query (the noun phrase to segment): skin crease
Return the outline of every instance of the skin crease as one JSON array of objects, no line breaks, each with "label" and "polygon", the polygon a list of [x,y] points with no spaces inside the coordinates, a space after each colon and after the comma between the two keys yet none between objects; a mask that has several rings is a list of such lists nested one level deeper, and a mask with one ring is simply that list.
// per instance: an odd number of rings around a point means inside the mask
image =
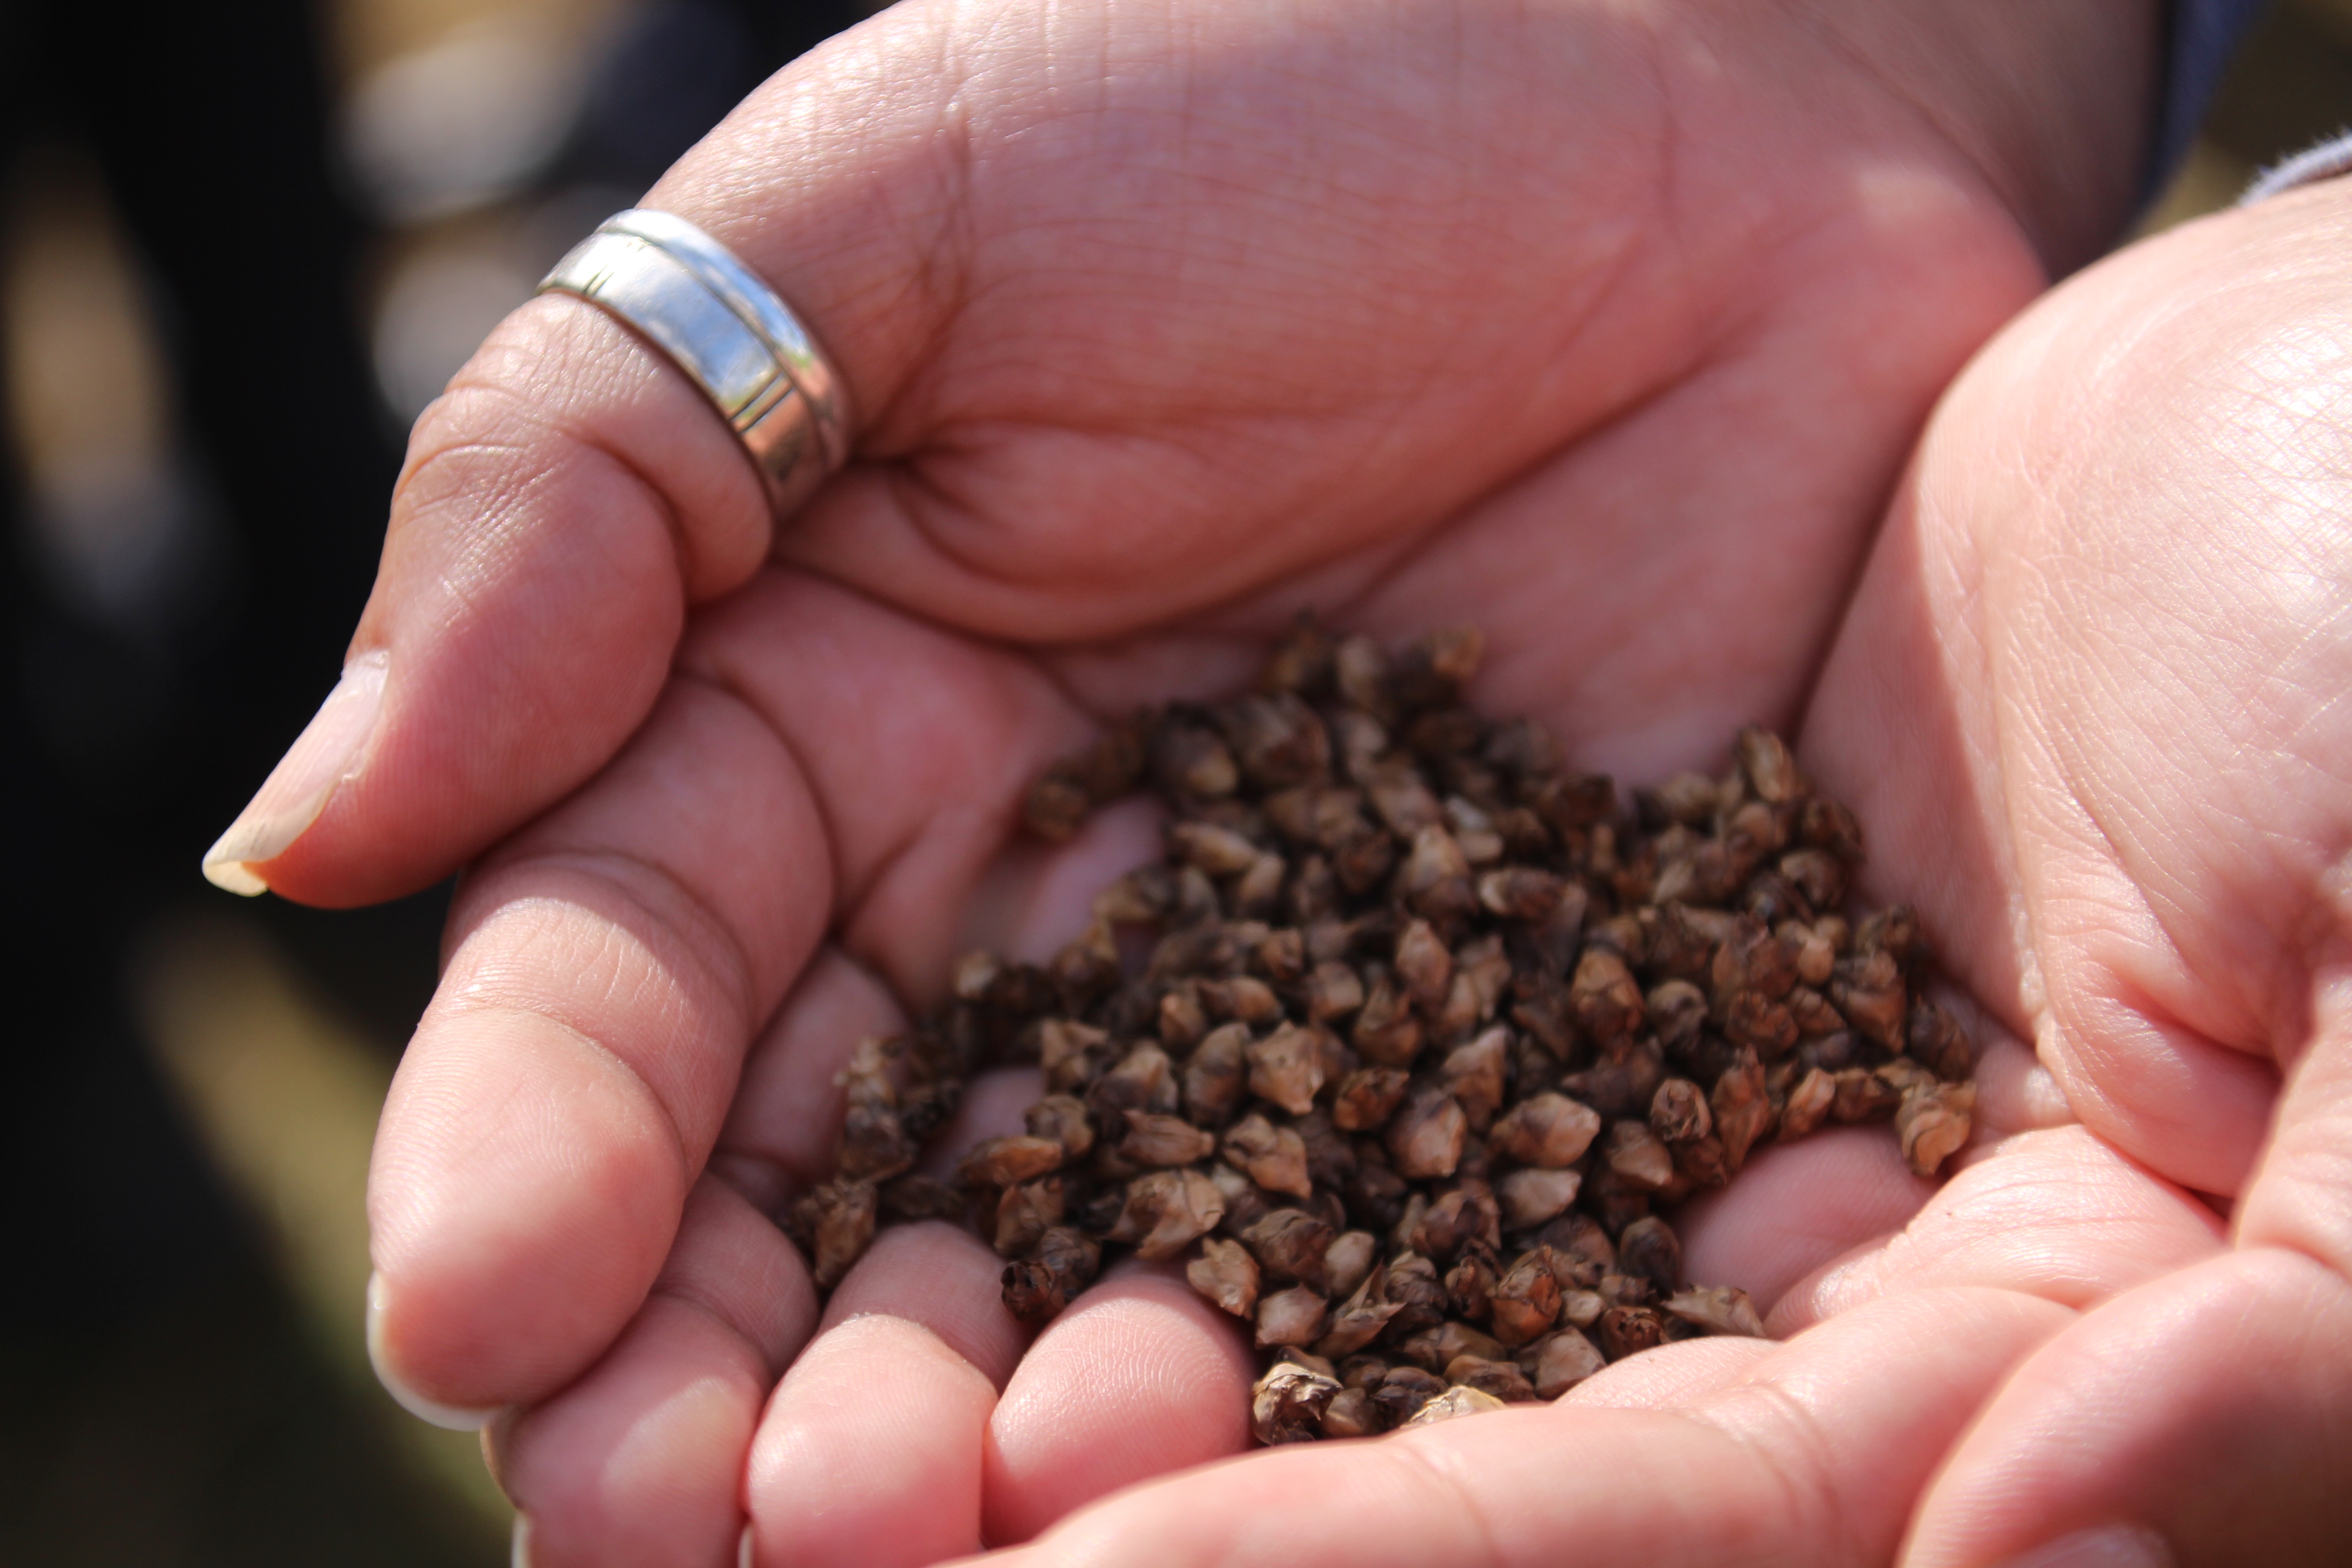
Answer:
[{"label": "skin crease", "polygon": [[[2088,1525],[2147,1525],[2185,1563],[2319,1561],[2352,1530],[2321,1484],[2344,1469],[2347,1066],[2340,998],[2346,865],[2341,407],[2344,199],[2318,191],[2175,235],[2084,276],[2014,327],[1958,386],[1885,512],[1920,419],[1968,353],[2121,215],[2147,77],[2147,6],[1450,6],[1360,9],[900,7],[790,71],[683,163],[649,199],[704,223],[779,284],[841,359],[867,426],[860,461],[773,540],[741,458],[685,384],[604,317],[556,300],[518,312],[418,427],[359,650],[392,655],[383,721],[315,826],[262,873],[288,897],[347,904],[419,885],[479,853],[452,916],[449,969],[388,1103],[370,1191],[387,1366],[444,1404],[517,1406],[491,1439],[547,1564],[726,1561],[747,1518],[757,1562],[813,1560],[787,1456],[811,1436],[809,1389],[856,1388],[861,1342],[892,1397],[824,1405],[845,1453],[893,1430],[964,1435],[828,1527],[856,1562],[915,1561],[1024,1534],[1088,1498],[1134,1487],[1048,1532],[1034,1556],[1218,1561],[1258,1487],[1286,1511],[1252,1541],[1286,1560],[1424,1561],[1477,1520],[1491,1561],[1627,1558],[1987,1564]],[[733,1099],[739,1079],[810,1105],[845,1047],[801,979],[919,998],[975,939],[1036,952],[1067,932],[1083,876],[1005,839],[1022,784],[1106,710],[1240,679],[1263,638],[1303,603],[1383,637],[1475,618],[1496,649],[1475,700],[1550,721],[1580,759],[1637,778],[1708,760],[1736,721],[1804,720],[1804,760],[1859,810],[1877,852],[1873,896],[1915,901],[2009,1064],[1971,1167],[1932,1203],[1850,1139],[1790,1150],[1690,1226],[1693,1260],[1782,1279],[1786,1347],[1700,1347],[1610,1373],[1560,1408],[1151,1481],[1230,1450],[1243,1363],[1193,1301],[1120,1280],[1098,1321],[1006,1361],[940,1326],[985,1315],[986,1269],[866,1268],[870,1311],[814,1342],[768,1310],[797,1261],[755,1226],[720,1227],[751,1267],[696,1270],[706,1166],[771,1202],[820,1156]],[[1823,1214],[1815,1235],[1745,1237],[1766,1187]],[[1690,1474],[1721,1475],[1717,1514],[1686,1510]],[[1102,1378],[1104,1345],[1153,1378]],[[2195,1191],[2235,1201],[2226,1237]]]}]

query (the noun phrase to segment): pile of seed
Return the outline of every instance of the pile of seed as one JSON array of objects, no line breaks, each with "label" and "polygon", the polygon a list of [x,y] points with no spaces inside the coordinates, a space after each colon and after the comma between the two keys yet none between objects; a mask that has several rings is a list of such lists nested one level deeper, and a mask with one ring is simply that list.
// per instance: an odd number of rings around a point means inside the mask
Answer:
[{"label": "pile of seed", "polygon": [[[1484,646],[1470,629],[1432,636],[1398,656],[1302,618],[1242,698],[1145,712],[1037,782],[1025,805],[1032,831],[1066,840],[1093,809],[1148,784],[1169,807],[1165,854],[1100,894],[1087,932],[1043,967],[972,955],[957,967],[950,999],[910,1034],[861,1043],[851,1064],[837,1177],[801,1199],[789,1223],[829,1289],[885,1222],[941,1217],[971,1223],[1005,1258],[1003,1300],[1024,1321],[1051,1318],[1096,1276],[1107,1247],[1174,1260],[1205,1298],[1252,1326],[1267,1367],[1254,1394],[1253,1426],[1265,1443],[1363,1434],[1560,1394],[1609,1362],[1681,1337],[1762,1331],[1742,1290],[1691,1287],[1663,1205],[1729,1182],[1757,1146],[1841,1123],[1891,1118],[1910,1168],[1927,1176],[1967,1140],[1975,1098],[1969,1040],[1923,987],[1927,957],[1913,914],[1898,906],[1849,920],[1848,884],[1862,847],[1852,813],[1813,791],[1777,736],[1745,729],[1721,777],[1687,773],[1622,801],[1609,777],[1571,772],[1538,725],[1484,719],[1460,699]],[[911,1173],[926,1136],[952,1112],[967,1073],[997,1061],[1035,1062],[1050,1092],[1027,1112],[1025,1135],[984,1141],[943,1182]]]}]

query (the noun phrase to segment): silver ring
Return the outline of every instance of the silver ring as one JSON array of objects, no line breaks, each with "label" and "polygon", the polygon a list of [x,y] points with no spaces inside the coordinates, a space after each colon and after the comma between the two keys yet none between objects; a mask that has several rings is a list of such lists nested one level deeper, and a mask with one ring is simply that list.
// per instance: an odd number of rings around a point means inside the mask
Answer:
[{"label": "silver ring", "polygon": [[614,215],[562,258],[539,285],[539,291],[571,293],[605,310],[648,339],[698,384],[741,440],[779,518],[801,504],[848,457],[850,420],[843,382],[813,338],[772,289],[723,246],[681,217],[651,209],[631,209]]}]

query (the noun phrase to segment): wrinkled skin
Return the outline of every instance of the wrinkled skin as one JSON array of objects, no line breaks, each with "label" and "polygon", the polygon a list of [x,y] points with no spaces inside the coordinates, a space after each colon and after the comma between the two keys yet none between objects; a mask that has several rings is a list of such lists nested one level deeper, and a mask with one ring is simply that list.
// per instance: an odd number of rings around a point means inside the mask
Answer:
[{"label": "wrinkled skin", "polygon": [[[1992,1563],[2090,1527],[2154,1531],[2183,1563],[2318,1561],[2343,1540],[2352,1329],[2343,965],[2351,543],[2343,521],[2347,199],[2322,190],[2194,227],[2085,273],[2013,325],[1953,390],[1906,470],[1922,420],[1972,349],[2120,221],[2141,136],[2153,23],[2145,4],[1447,6],[898,7],[772,82],[647,198],[705,225],[780,285],[844,364],[866,423],[860,458],[808,511],[772,531],[732,440],[673,370],[587,306],[549,299],[516,313],[418,425],[357,653],[389,657],[383,714],[314,824],[257,873],[287,897],[345,904],[421,886],[467,860],[443,980],[387,1104],[371,1184],[378,1363],[411,1401],[478,1412],[539,1564],[712,1564],[756,1563],[918,1563],[1033,1538],[1039,1561]],[[1248,1359],[1233,1330],[1167,1270],[1117,1269],[1032,1344],[995,1303],[995,1258],[942,1226],[889,1233],[819,1312],[802,1263],[762,1214],[826,1166],[842,1058],[976,942],[1040,954],[1073,931],[1088,892],[1150,847],[1149,815],[1122,806],[1050,855],[1012,832],[1026,778],[1135,700],[1228,689],[1301,605],[1385,637],[1475,619],[1495,648],[1474,698],[1550,721],[1580,760],[1636,779],[1711,763],[1738,721],[1802,722],[1800,754],[1871,836],[1870,896],[1916,903],[1988,1047],[1981,1145],[1940,1193],[1905,1176],[1882,1129],[1777,1150],[1685,1228],[1693,1275],[1749,1284],[1789,1341],[1691,1342],[1613,1368],[1558,1406],[1170,1474],[1241,1449]],[[1006,1126],[1025,1086],[983,1083],[952,1138]]]}]

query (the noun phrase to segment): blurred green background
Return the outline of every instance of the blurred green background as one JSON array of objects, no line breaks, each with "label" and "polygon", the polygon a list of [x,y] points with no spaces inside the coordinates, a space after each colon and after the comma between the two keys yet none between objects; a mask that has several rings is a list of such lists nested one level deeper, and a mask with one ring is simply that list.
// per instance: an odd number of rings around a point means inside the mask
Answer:
[{"label": "blurred green background", "polygon": [[[488,1564],[506,1562],[509,1515],[468,1437],[409,1420],[374,1386],[361,1338],[364,1172],[375,1116],[403,1042],[431,990],[443,892],[341,915],[235,900],[205,889],[195,861],[329,687],[370,575],[401,431],[484,333],[579,233],[625,204],[767,71],[864,13],[856,0],[260,0],[215,8],[19,3],[0,12],[0,381],[6,416],[5,521],[17,551],[9,578],[11,805],[38,839],[18,858],[21,914],[7,1108],[10,1280],[0,1300],[0,1565]],[[2352,121],[2352,0],[2281,0],[2245,44],[2191,155],[2142,226],[2159,229],[2229,203],[2257,168]]]}]

